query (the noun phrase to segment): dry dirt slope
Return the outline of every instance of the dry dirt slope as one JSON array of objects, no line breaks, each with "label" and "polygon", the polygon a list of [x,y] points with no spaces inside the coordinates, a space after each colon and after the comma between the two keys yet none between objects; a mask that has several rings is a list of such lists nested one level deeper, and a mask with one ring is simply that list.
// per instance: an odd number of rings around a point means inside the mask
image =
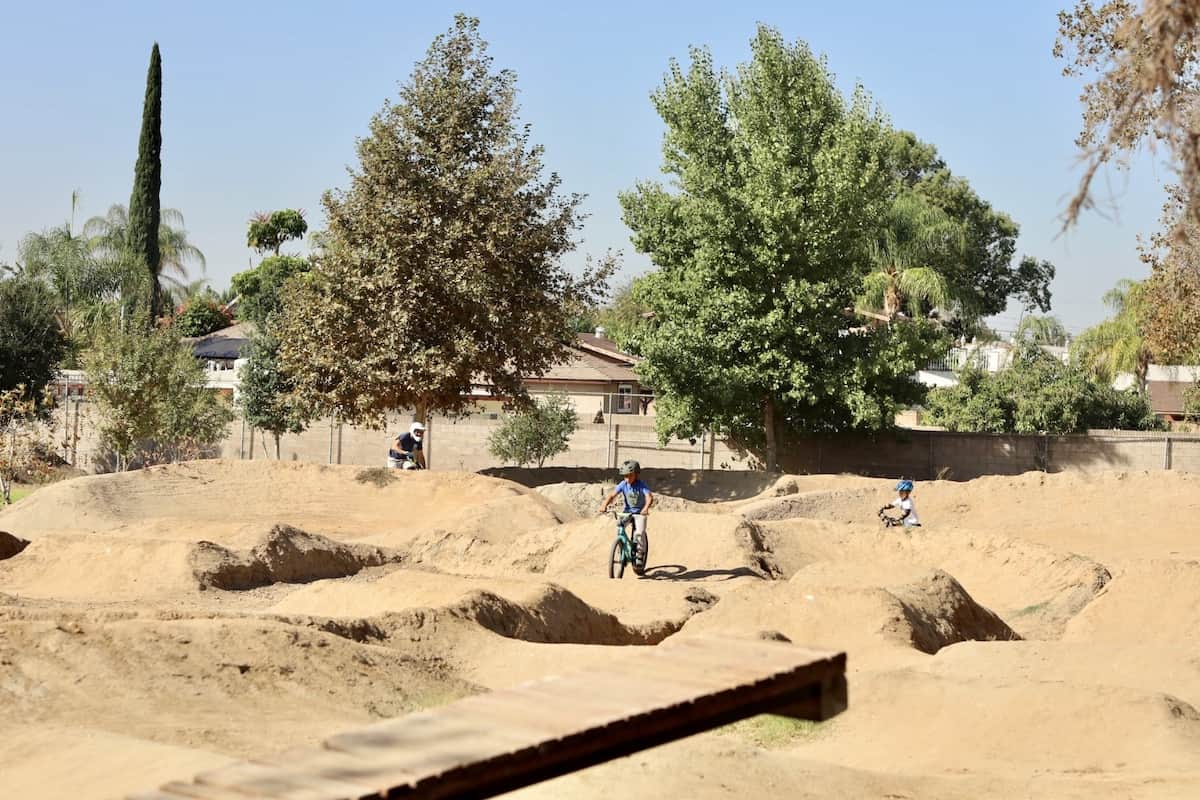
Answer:
[{"label": "dry dirt slope", "polygon": [[925,529],[907,535],[866,524],[888,490],[885,482],[838,477],[667,476],[686,495],[651,516],[651,568],[645,580],[603,578],[610,522],[581,514],[597,483],[530,489],[498,478],[448,473],[389,475],[297,464],[198,462],[122,475],[85,478],[47,488],[0,514],[0,528],[29,546],[5,548],[0,572],[0,797],[114,797],[225,761],[314,742],[338,730],[576,665],[610,663],[616,670],[628,648],[712,630],[754,636],[767,631],[849,652],[851,709],[829,724],[805,727],[761,718],[524,790],[526,797],[630,797],[758,795],[800,797],[1200,797],[1200,563],[1190,519],[1200,504],[1200,481],[1168,473],[1088,477],[1034,475],[917,487]]}]

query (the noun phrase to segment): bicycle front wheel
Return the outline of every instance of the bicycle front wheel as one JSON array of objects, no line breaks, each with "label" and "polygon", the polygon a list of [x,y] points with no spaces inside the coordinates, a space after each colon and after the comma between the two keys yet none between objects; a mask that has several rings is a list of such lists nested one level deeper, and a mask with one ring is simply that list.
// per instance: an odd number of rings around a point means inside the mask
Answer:
[{"label": "bicycle front wheel", "polygon": [[634,572],[639,577],[645,574],[645,569],[647,564],[649,544],[648,543],[648,536],[644,533],[634,535]]},{"label": "bicycle front wheel", "polygon": [[618,579],[622,578],[626,562],[624,556],[621,540],[616,538],[613,543],[610,555],[609,568],[609,575],[610,579]]}]

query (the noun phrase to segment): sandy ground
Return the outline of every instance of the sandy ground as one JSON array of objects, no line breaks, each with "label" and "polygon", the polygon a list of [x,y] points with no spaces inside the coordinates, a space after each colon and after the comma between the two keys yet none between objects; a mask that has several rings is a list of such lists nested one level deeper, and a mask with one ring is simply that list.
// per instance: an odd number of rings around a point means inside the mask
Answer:
[{"label": "sandy ground", "polygon": [[226,762],[316,743],[338,731],[576,666],[619,662],[629,648],[712,631],[749,636],[776,631],[799,643],[845,650],[849,655],[850,710],[820,726],[764,716],[513,793],[516,798],[794,797],[917,798],[1200,798],[1200,590],[1200,476],[1173,473],[1025,476],[919,484],[915,498],[926,527],[907,533],[874,525],[873,511],[889,497],[889,482],[843,476],[645,473],[663,502],[651,519],[650,569],[645,579],[604,577],[612,523],[592,513],[603,491],[602,473],[506,471],[494,476],[446,473],[371,474],[355,468],[257,462],[198,462],[119,475],[81,478],[46,487],[0,514],[0,609],[0,798],[114,798]]}]

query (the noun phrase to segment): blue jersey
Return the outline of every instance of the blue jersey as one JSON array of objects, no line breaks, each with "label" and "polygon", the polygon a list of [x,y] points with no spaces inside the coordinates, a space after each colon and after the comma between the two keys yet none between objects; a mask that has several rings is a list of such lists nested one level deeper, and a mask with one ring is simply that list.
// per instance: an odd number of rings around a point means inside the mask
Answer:
[{"label": "blue jersey", "polygon": [[651,494],[649,488],[642,480],[638,479],[631,484],[624,480],[617,484],[615,491],[623,496],[624,502],[624,513],[639,513],[645,508],[647,495]]}]

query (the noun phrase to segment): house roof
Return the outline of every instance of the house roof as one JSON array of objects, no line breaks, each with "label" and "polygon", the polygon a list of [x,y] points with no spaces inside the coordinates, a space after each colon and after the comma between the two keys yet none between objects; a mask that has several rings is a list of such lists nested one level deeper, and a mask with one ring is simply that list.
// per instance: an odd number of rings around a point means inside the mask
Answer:
[{"label": "house roof", "polygon": [[636,356],[623,352],[615,342],[605,337],[584,333],[578,333],[576,339],[575,348],[587,351],[608,359],[630,365],[638,363],[641,359]]},{"label": "house roof", "polygon": [[239,359],[243,350],[256,330],[254,322],[241,322],[200,337],[188,337],[183,340],[191,344],[195,357],[205,359]]},{"label": "house roof", "polygon": [[639,379],[630,362],[621,362],[601,356],[582,348],[572,348],[571,359],[565,363],[553,366],[540,376],[529,376],[528,380],[587,382],[610,382],[617,381],[634,383]]}]

